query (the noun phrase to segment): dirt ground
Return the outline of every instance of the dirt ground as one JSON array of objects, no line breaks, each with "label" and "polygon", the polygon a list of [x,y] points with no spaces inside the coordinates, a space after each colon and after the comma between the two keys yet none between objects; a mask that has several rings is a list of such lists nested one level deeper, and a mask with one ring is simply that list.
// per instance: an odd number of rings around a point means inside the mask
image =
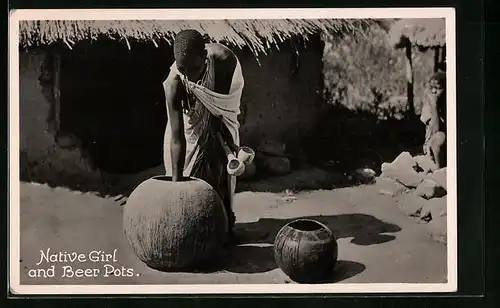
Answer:
[{"label": "dirt ground", "polygon": [[[342,176],[315,169],[307,171],[298,171],[286,177],[239,184],[235,202],[237,221],[236,231],[243,241],[241,245],[232,248],[225,259],[221,270],[213,273],[164,273],[148,268],[133,254],[123,234],[122,225],[123,200],[111,195],[107,197],[39,184],[21,183],[20,223],[21,227],[20,260],[20,284],[232,284],[293,283],[274,263],[272,244],[277,231],[289,220],[301,217],[309,217],[326,223],[338,237],[339,259],[332,282],[355,283],[435,283],[446,282],[447,272],[447,251],[446,246],[433,240],[425,228],[399,209],[393,197],[380,193],[380,188],[375,185],[342,186],[332,184]],[[88,257],[90,251],[100,251],[112,254],[115,250],[115,259],[108,262],[61,262],[37,264],[42,256],[49,248],[51,253],[67,252],[74,255],[84,254]],[[69,277],[78,269],[89,269],[86,277]],[[136,183],[147,176],[143,174],[129,183]],[[301,192],[285,191],[292,188],[303,188]],[[49,269],[53,266],[54,272],[36,269]]]}]

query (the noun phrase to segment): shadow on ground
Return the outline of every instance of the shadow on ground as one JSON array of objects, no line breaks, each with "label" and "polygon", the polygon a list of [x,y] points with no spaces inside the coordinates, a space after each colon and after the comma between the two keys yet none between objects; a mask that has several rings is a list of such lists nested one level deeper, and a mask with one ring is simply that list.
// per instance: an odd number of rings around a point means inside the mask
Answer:
[{"label": "shadow on ground", "polygon": [[[287,223],[298,218],[286,219],[277,219],[263,218],[256,222],[246,223],[237,223],[235,229],[239,244],[228,248],[220,259],[213,264],[200,271],[205,273],[210,272],[225,271],[235,273],[264,273],[277,268],[274,257],[274,241],[277,233]],[[380,244],[394,240],[396,236],[383,233],[394,233],[402,230],[399,226],[382,221],[370,215],[360,214],[344,214],[340,215],[300,217],[319,221],[327,225],[333,232],[337,238],[352,238],[350,243],[363,246]],[[365,266],[361,263],[345,260],[340,260],[337,265],[333,274],[328,280],[321,283],[342,281],[365,271]]]},{"label": "shadow on ground", "polygon": [[[297,218],[289,219],[279,219],[263,218],[256,222],[246,223],[238,223],[236,226],[236,233],[241,244],[249,244],[253,246],[236,246],[230,254],[230,262],[226,264],[225,269],[232,272],[245,273],[265,272],[276,268],[277,266],[274,260],[273,244],[277,233],[284,225]],[[360,214],[343,214],[341,215],[300,217],[319,221],[327,225],[333,232],[338,239],[343,238],[352,238],[351,243],[364,246],[379,244],[394,240],[396,236],[383,233],[393,233],[401,231],[400,227],[396,225],[382,221],[370,215]],[[337,267],[336,271],[331,280],[338,281],[349,278],[363,271],[365,266],[356,262],[346,261],[341,261]]]},{"label": "shadow on ground", "polygon": [[[342,214],[340,215],[299,217],[301,218],[312,219],[323,223],[331,229],[337,238],[352,238],[351,243],[358,245],[366,246],[384,243],[395,239],[395,236],[384,233],[395,233],[401,231],[401,228],[397,225],[382,221],[370,215],[364,214]],[[263,218],[256,222],[246,223],[237,223],[235,229],[240,243],[263,244],[268,244],[272,245],[279,230],[286,224],[298,218],[285,219]]]},{"label": "shadow on ground", "polygon": [[[164,272],[198,273],[207,274],[219,272],[228,272],[238,274],[252,274],[269,272],[278,268],[274,258],[274,251],[272,245],[257,246],[251,245],[238,245],[232,247],[225,251],[223,255],[218,260],[205,265],[204,267],[196,270],[165,270]],[[345,260],[338,260],[336,264],[333,272],[324,279],[312,283],[318,284],[325,283],[333,283],[345,280],[355,276],[363,272],[367,268],[364,264],[357,262]],[[160,269],[150,268],[156,271],[163,271]],[[285,284],[291,282],[290,280],[285,280]]]},{"label": "shadow on ground", "polygon": [[[233,247],[224,261],[223,269],[228,272],[241,274],[256,273],[264,273],[276,269],[277,267],[274,257],[274,253],[273,246],[253,246],[241,245]],[[336,265],[334,270],[329,277],[324,280],[315,282],[318,283],[330,283],[339,282],[358,275],[366,269],[365,265],[358,262],[343,260],[339,260]]]},{"label": "shadow on ground", "polygon": [[[273,246],[259,246],[241,245],[233,247],[229,252],[228,256],[224,259],[223,270],[234,273],[246,274],[251,273],[264,273],[276,269],[277,267],[274,257],[274,253]],[[336,265],[335,269],[331,276],[322,281],[318,281],[318,283],[338,282],[352,277],[364,271],[366,267],[362,263],[344,260],[339,260]]]}]

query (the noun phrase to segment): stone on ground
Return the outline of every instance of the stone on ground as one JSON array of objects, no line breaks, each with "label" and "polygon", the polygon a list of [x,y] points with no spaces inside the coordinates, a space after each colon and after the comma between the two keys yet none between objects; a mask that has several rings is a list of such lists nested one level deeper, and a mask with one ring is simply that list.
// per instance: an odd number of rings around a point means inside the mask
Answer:
[{"label": "stone on ground", "polygon": [[366,183],[373,183],[374,180],[375,182],[376,173],[373,169],[367,168],[360,168],[356,170],[355,171],[355,177],[359,182]]},{"label": "stone on ground", "polygon": [[421,169],[423,173],[427,173],[432,172],[436,170],[436,166],[434,162],[426,155],[420,155],[414,157],[414,160],[417,166]]},{"label": "stone on ground", "polygon": [[423,177],[415,171],[417,165],[410,153],[405,151],[400,154],[391,164],[386,165],[382,165],[382,176],[391,178],[396,180],[404,185],[409,188],[415,188],[423,181]]},{"label": "stone on ground", "polygon": [[[436,171],[436,166],[429,157],[423,155],[412,157],[410,153],[405,151],[400,154],[392,163],[383,163],[381,167],[382,175],[376,179],[376,185],[380,188],[379,193],[386,194],[395,197],[398,207],[409,216],[418,218],[418,221],[427,225],[434,240],[443,243],[447,243],[447,237],[446,222],[447,212],[446,167]],[[400,183],[399,187],[394,183]],[[409,190],[408,194],[404,192]]]},{"label": "stone on ground", "polygon": [[417,194],[421,197],[425,199],[439,198],[445,196],[446,194],[446,190],[434,180],[426,179],[424,179],[418,186],[416,189]]},{"label": "stone on ground", "polygon": [[267,172],[271,173],[272,174],[281,175],[289,173],[291,170],[291,164],[290,160],[286,157],[269,156],[263,159],[263,166]]},{"label": "stone on ground", "polygon": [[433,172],[431,176],[429,176],[441,186],[445,189],[447,188],[446,183],[447,178],[446,177],[447,169],[448,168],[444,167]]},{"label": "stone on ground", "polygon": [[374,178],[376,176],[376,172],[372,169],[368,168],[360,168],[356,170],[356,172],[357,174],[368,178]]},{"label": "stone on ground", "polygon": [[420,217],[420,213],[426,202],[427,201],[420,197],[413,191],[412,192],[405,194],[403,194],[397,198],[396,202],[397,202],[399,208],[405,212],[408,216],[415,217]]},{"label": "stone on ground", "polygon": [[384,177],[380,177],[376,178],[376,184],[375,184],[379,189],[379,193],[393,196],[398,195],[402,193],[406,190],[406,187],[397,181],[393,179]]},{"label": "stone on ground", "polygon": [[416,172],[415,170],[411,169],[401,169],[394,165],[390,165],[390,166],[386,168],[382,174],[383,177],[387,177],[396,180],[402,184],[409,188],[415,188],[423,181],[423,177]]},{"label": "stone on ground", "polygon": [[401,169],[413,169],[413,171],[415,166],[416,168],[416,163],[414,159],[409,152],[405,151],[404,150],[391,164],[392,166],[397,167]]},{"label": "stone on ground", "polygon": [[433,239],[439,242],[446,244],[447,242],[447,216],[441,216],[439,217],[431,220],[427,225],[428,228],[431,235]]},{"label": "stone on ground", "polygon": [[257,151],[263,154],[275,156],[285,156],[286,150],[286,144],[278,141],[265,139],[260,143],[257,149]]},{"label": "stone on ground", "polygon": [[381,168],[382,174],[389,166],[390,168],[390,163],[384,162],[385,163],[382,163]]},{"label": "stone on ground", "polygon": [[425,201],[425,203],[420,213],[420,218],[426,220],[430,221],[431,220],[437,219],[441,217],[447,216],[447,199],[446,197],[442,197],[440,198],[436,198],[429,200]]}]

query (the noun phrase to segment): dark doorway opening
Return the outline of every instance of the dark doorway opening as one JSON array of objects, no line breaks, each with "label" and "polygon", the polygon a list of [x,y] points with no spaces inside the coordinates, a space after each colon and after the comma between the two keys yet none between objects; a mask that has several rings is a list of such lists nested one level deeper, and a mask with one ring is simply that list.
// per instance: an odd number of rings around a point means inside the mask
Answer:
[{"label": "dark doorway opening", "polygon": [[166,42],[157,47],[150,42],[142,43],[132,42],[130,51],[124,41],[98,40],[91,43],[80,43],[73,48],[62,53],[61,64],[61,84],[60,129],[66,134],[70,134],[79,139],[82,148],[88,153],[96,167],[105,172],[121,174],[138,172],[161,164],[163,159],[163,138],[167,120],[162,83],[168,74],[170,65],[174,62],[170,46]]}]

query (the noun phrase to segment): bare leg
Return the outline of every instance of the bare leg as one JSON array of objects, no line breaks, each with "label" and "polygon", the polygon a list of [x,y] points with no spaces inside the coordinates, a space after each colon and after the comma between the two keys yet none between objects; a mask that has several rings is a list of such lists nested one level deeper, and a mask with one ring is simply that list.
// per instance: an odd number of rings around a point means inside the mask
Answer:
[{"label": "bare leg", "polygon": [[437,169],[438,169],[442,168],[446,166],[446,136],[444,132],[437,132],[437,133],[433,135],[430,141],[430,144],[432,155],[434,159]]}]

